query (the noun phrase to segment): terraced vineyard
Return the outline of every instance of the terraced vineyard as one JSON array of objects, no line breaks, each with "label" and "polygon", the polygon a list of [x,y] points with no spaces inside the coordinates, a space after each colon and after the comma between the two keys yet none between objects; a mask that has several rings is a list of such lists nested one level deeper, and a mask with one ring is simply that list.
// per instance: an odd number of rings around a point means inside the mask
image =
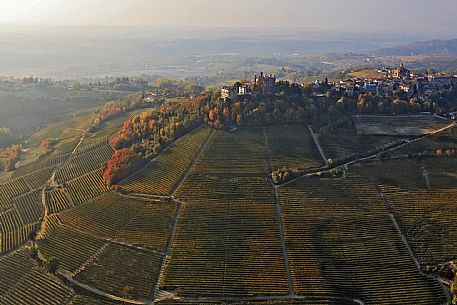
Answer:
[{"label": "terraced vineyard", "polygon": [[21,226],[10,228],[7,230],[0,232],[0,253],[6,253],[11,251],[15,249],[20,245],[24,243],[28,238],[31,232],[36,230],[36,225],[27,225],[25,226]]},{"label": "terraced vineyard", "polygon": [[30,191],[30,190],[23,178],[20,178],[13,180],[2,185],[0,185],[0,195],[1,201],[5,202],[5,203],[12,198],[19,196],[26,193]]},{"label": "terraced vineyard", "polygon": [[12,202],[12,204],[17,211],[22,223],[25,224],[34,224],[38,223],[40,218],[44,216],[44,211],[40,201],[41,201],[41,190],[37,189],[37,190],[16,198]]},{"label": "terraced vineyard", "polygon": [[73,206],[73,205],[66,193],[64,189],[55,189],[57,190],[53,190],[46,192],[46,205],[50,214],[58,213],[59,212],[68,209]]},{"label": "terraced vineyard", "polygon": [[298,125],[275,126],[267,129],[271,160],[273,169],[276,170],[283,167],[299,169],[322,166],[322,160],[316,147],[312,137],[307,127]]},{"label": "terraced vineyard", "polygon": [[197,295],[201,296],[216,295],[221,296],[240,295],[288,295],[287,277],[282,254],[277,220],[274,205],[270,205],[210,204],[191,203],[183,205],[171,251],[164,273],[160,281],[160,287],[165,288],[177,287],[183,296]]},{"label": "terraced vineyard", "polygon": [[44,186],[51,176],[55,168],[56,167],[52,166],[50,167],[35,171],[35,172],[26,176],[23,176],[24,181],[30,189],[36,189],[41,188]]},{"label": "terraced vineyard", "polygon": [[161,154],[145,168],[127,179],[121,184],[124,189],[132,192],[165,195],[169,195],[175,186],[191,164],[211,133],[211,129],[205,127],[201,127],[192,132],[180,139],[169,149]]},{"label": "terraced vineyard", "polygon": [[350,178],[344,181],[317,180],[301,180],[281,189],[281,201],[283,209],[283,221],[285,229],[286,242],[293,282],[294,290],[301,295],[319,296],[347,296],[363,300],[364,304],[444,304],[445,296],[440,286],[432,280],[420,274],[390,219],[384,206],[373,185],[367,184],[365,179]]}]

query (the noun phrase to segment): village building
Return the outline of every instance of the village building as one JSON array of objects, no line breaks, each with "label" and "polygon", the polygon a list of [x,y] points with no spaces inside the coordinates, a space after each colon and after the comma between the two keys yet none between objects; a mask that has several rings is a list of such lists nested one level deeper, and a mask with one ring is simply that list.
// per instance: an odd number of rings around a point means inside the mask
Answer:
[{"label": "village building", "polygon": [[405,78],[409,78],[411,71],[406,68],[405,67],[403,63],[402,63],[399,68],[395,69],[394,69],[392,74],[393,78],[397,78],[401,79]]},{"label": "village building", "polygon": [[263,92],[273,92],[275,88],[276,82],[276,77],[271,74],[268,76],[261,72],[260,76],[255,75],[254,82],[255,86],[259,88]]},{"label": "village building", "polygon": [[225,100],[227,99],[234,100],[238,94],[238,91],[236,87],[234,86],[223,86],[221,90],[221,98]]}]

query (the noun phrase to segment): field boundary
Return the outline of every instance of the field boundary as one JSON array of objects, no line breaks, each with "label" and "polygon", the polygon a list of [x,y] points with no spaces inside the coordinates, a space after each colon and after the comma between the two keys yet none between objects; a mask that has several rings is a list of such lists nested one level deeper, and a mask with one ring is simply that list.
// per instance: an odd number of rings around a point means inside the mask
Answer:
[{"label": "field boundary", "polygon": [[[281,248],[284,259],[285,270],[286,272],[288,283],[289,292],[289,296],[293,297],[296,296],[294,290],[293,285],[292,278],[289,266],[289,262],[286,245],[284,230],[282,222],[282,211],[279,196],[278,188],[273,182],[270,177],[269,179],[271,184],[274,189],[275,197],[275,201],[276,211],[279,229],[281,244]],[[267,162],[268,168],[271,173],[272,168],[268,138],[266,128],[264,128],[263,131],[265,151],[265,157]]]}]

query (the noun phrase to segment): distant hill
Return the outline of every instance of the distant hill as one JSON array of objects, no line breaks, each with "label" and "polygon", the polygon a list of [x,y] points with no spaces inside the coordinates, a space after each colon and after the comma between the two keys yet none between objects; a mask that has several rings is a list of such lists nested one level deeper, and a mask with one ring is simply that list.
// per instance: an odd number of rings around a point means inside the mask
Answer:
[{"label": "distant hill", "polygon": [[451,40],[435,40],[422,42],[418,42],[410,44],[401,45],[393,47],[378,49],[375,53],[376,55],[391,56],[398,56],[421,55],[457,55],[457,39],[453,39]]}]

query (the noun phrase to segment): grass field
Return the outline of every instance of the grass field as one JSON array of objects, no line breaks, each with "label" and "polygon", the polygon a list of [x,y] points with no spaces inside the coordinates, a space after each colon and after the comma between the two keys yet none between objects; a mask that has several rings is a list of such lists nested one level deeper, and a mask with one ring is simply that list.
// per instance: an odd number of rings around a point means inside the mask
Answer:
[{"label": "grass field", "polygon": [[386,76],[386,74],[378,72],[378,69],[366,69],[364,70],[356,71],[348,74],[352,77],[355,78],[359,78],[363,79],[367,78],[372,79],[385,78]]},{"label": "grass field", "polygon": [[355,117],[357,132],[364,135],[377,135],[400,136],[418,136],[428,134],[445,127],[451,124],[451,122],[428,115],[403,115],[387,116],[365,115],[359,115]]},{"label": "grass field", "polygon": [[453,149],[457,148],[457,127],[453,127],[439,133],[429,136],[418,141],[405,146],[397,150],[393,151],[388,154],[390,156],[397,156],[427,152],[434,152],[439,149],[443,149],[444,150],[449,149]]}]

